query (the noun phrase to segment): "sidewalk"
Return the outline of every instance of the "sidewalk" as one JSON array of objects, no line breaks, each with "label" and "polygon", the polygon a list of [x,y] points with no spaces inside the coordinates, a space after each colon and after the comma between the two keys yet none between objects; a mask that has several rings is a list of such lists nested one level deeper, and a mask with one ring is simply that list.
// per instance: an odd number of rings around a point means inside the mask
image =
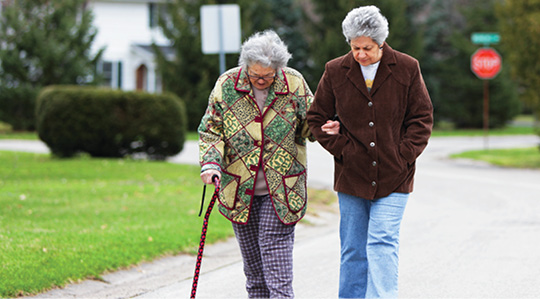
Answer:
[{"label": "sidewalk", "polygon": [[44,143],[40,141],[28,140],[12,140],[6,139],[8,140],[0,140],[0,150],[18,151],[22,152],[43,153],[48,153],[50,152],[48,148]]}]

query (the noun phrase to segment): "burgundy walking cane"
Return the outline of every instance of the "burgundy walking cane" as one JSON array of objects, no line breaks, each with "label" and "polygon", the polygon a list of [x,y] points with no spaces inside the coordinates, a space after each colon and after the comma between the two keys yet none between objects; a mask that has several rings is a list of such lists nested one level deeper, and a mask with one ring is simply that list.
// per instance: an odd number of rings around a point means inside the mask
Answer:
[{"label": "burgundy walking cane", "polygon": [[[214,206],[215,202],[219,195],[219,184],[220,184],[218,175],[212,175],[212,181],[215,186],[215,190],[211,200],[209,204],[204,218],[203,225],[199,247],[194,275],[193,280],[191,294],[191,299],[195,298],[198,284],[198,281],[202,259],[205,242],[208,225],[209,217]],[[201,215],[203,208],[206,189],[206,183],[203,188],[203,193],[200,211],[199,216]]]}]

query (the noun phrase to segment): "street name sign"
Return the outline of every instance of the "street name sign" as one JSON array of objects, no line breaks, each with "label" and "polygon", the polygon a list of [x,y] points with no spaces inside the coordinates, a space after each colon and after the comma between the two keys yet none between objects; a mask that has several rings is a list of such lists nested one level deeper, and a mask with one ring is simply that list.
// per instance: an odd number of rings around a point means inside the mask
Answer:
[{"label": "street name sign", "polygon": [[471,36],[471,41],[475,44],[482,44],[487,45],[492,44],[496,44],[500,42],[500,37],[499,33],[491,32],[478,32],[476,33],[472,33]]}]

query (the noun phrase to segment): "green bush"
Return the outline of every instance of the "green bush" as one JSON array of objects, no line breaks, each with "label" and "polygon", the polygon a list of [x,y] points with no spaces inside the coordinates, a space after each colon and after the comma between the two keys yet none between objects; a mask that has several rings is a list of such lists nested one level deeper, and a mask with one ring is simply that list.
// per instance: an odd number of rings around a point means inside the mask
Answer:
[{"label": "green bush", "polygon": [[5,123],[1,121],[0,122],[0,134],[10,133],[14,130],[12,130],[12,126],[9,124]]},{"label": "green bush", "polygon": [[69,157],[81,152],[85,152],[95,157],[121,157],[134,154],[147,154],[149,158],[160,159],[177,154],[183,149],[186,131],[186,116],[185,107],[181,99],[171,94],[151,94],[140,92],[128,92],[90,87],[68,86],[52,86],[44,89],[38,97],[36,110],[38,135],[48,146],[54,155],[61,157]]},{"label": "green bush", "polygon": [[8,88],[0,85],[0,120],[10,125],[16,131],[35,131],[35,103],[37,94],[39,89],[31,86],[20,86],[16,88]]}]

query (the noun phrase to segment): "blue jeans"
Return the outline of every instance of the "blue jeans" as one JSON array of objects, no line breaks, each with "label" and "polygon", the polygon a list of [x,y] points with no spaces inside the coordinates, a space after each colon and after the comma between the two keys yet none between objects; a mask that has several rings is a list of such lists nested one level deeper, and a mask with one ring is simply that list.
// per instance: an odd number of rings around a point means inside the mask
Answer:
[{"label": "blue jeans", "polygon": [[393,193],[388,196],[371,201],[343,193],[338,193],[341,219],[340,224],[341,253],[339,298],[398,298],[398,266],[399,234],[401,222],[409,194],[399,193]]}]

